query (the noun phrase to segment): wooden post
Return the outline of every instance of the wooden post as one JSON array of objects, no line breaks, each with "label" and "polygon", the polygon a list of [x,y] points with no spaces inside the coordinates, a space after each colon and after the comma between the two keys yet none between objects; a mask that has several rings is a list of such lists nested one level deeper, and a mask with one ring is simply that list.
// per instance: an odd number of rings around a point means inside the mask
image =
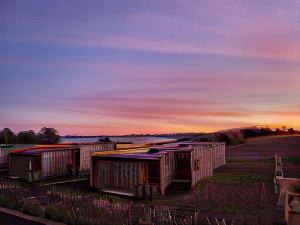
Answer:
[{"label": "wooden post", "polygon": [[260,208],[263,208],[267,206],[266,195],[265,185],[263,181],[262,186],[261,194],[260,203]]}]

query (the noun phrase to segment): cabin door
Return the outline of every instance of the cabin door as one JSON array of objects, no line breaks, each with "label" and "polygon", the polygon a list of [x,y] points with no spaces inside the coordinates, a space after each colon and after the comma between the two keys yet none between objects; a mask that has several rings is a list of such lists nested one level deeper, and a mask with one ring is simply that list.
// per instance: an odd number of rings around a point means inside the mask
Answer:
[{"label": "cabin door", "polygon": [[74,164],[75,168],[75,174],[77,175],[79,173],[80,163],[80,151],[78,150],[76,150],[74,154],[75,154],[75,166]]},{"label": "cabin door", "polygon": [[175,179],[180,180],[191,180],[191,158],[190,160],[191,155],[188,153],[178,153],[176,154],[175,155]]}]

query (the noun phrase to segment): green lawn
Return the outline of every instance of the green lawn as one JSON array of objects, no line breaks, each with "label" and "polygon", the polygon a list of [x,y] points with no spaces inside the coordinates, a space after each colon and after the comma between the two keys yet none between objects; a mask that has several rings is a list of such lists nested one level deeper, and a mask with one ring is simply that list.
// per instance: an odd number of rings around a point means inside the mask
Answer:
[{"label": "green lawn", "polygon": [[283,158],[283,163],[287,163],[300,164],[300,157],[287,157]]},{"label": "green lawn", "polygon": [[214,176],[208,178],[203,181],[206,182],[212,182],[231,183],[257,183],[266,182],[264,183],[272,182],[273,178],[271,177],[256,173],[246,172],[217,172],[219,173],[215,173]]}]

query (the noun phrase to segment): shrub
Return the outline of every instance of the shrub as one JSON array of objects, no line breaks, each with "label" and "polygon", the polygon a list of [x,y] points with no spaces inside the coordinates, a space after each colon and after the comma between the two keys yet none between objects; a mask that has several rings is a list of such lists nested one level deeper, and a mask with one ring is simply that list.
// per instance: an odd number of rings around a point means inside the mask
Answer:
[{"label": "shrub", "polygon": [[153,200],[157,200],[161,199],[161,195],[157,189],[158,188],[153,188],[152,191],[152,198]]},{"label": "shrub", "polygon": [[0,195],[0,206],[4,207],[5,208],[11,209],[19,211],[21,211],[22,207],[22,203],[21,205],[20,202],[16,200],[14,196],[11,194],[7,194],[5,195]]},{"label": "shrub", "polygon": [[99,193],[97,194],[95,194],[96,199],[101,200],[107,201],[111,203],[119,203],[124,202],[125,204],[126,200],[127,199],[123,199],[119,197],[105,194]]},{"label": "shrub", "polygon": [[0,206],[4,207],[5,208],[13,209],[15,208],[15,204],[14,203],[9,196],[5,195],[0,195]]},{"label": "shrub", "polygon": [[71,211],[59,204],[50,204],[45,207],[45,217],[51,220],[52,220],[65,223],[70,225],[74,225],[75,223],[75,219],[72,215]]},{"label": "shrub", "polygon": [[122,224],[126,224],[128,223],[127,219],[127,215],[125,212],[113,210],[112,208],[111,210],[100,208],[96,208],[90,207],[92,208],[88,208],[88,211],[93,211],[93,214],[97,216],[93,217],[87,217],[85,213],[81,210],[79,210],[79,214],[77,218],[76,225],[111,225]]},{"label": "shrub", "polygon": [[97,224],[93,222],[86,218],[78,218],[76,225],[97,225]]},{"label": "shrub", "polygon": [[37,204],[24,204],[23,209],[22,207],[22,212],[24,212],[24,213],[29,215],[38,217],[42,215],[43,214],[43,210],[41,206]]},{"label": "shrub", "polygon": [[300,164],[300,157],[296,157],[298,156],[294,157],[286,157],[283,159],[285,164],[286,163]]},{"label": "shrub", "polygon": [[229,145],[237,145],[245,142],[242,132],[238,131],[233,131],[233,130],[231,131],[227,131],[221,132],[217,134],[217,141],[224,142]]}]

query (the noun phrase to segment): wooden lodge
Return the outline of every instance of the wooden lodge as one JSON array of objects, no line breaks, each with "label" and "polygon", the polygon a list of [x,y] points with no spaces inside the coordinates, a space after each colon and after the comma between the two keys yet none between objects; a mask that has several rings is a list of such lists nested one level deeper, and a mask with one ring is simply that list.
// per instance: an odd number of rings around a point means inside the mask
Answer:
[{"label": "wooden lodge", "polygon": [[13,151],[9,153],[9,176],[19,177],[29,182],[58,176],[71,175],[78,174],[79,170],[80,162],[80,149],[75,147],[69,146],[44,146],[46,147],[31,148],[20,150]]},{"label": "wooden lodge", "polygon": [[204,178],[212,175],[215,168],[225,164],[225,144],[221,143],[183,142],[156,147],[129,149],[123,150],[92,153],[92,164],[90,176],[91,176],[90,182],[91,187],[98,189],[103,192],[135,196],[140,186],[147,186],[151,188],[156,188],[164,196],[167,187],[173,182],[183,182],[188,184],[191,188]]},{"label": "wooden lodge", "polygon": [[91,153],[93,152],[114,150],[115,146],[114,142],[106,142],[88,143],[76,144],[43,145],[38,145],[34,147],[15,150],[9,152],[9,175],[21,178],[28,181],[35,181],[59,176],[74,175],[84,172],[89,172],[90,167]]}]

